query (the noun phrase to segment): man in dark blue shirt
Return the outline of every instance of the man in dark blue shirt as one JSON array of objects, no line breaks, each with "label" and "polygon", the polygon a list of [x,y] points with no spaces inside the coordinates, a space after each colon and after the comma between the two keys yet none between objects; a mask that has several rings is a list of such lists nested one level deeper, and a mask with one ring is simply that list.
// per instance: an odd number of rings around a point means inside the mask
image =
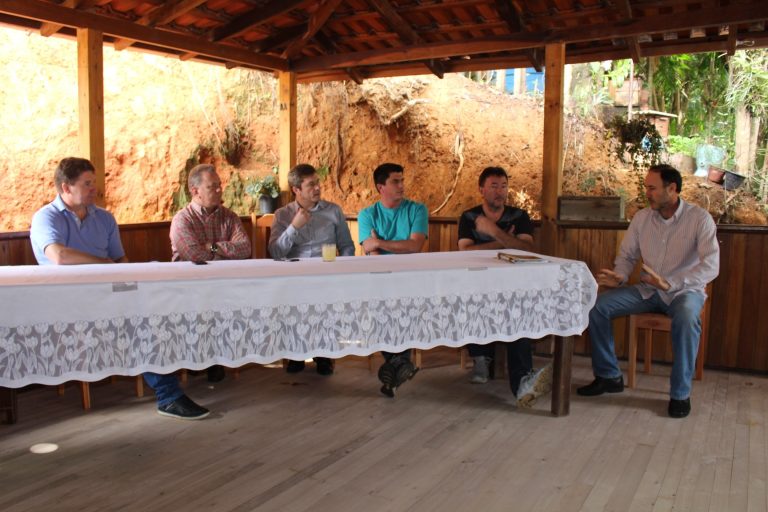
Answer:
[{"label": "man in dark blue shirt", "polygon": [[[534,251],[533,225],[527,212],[522,209],[506,205],[508,193],[508,176],[505,170],[499,167],[488,167],[481,172],[479,179],[479,190],[483,200],[481,204],[464,212],[460,217],[458,232],[458,250],[518,249],[528,251]],[[533,369],[531,341],[525,337],[514,342],[506,344],[508,372],[511,391],[516,397],[519,406],[530,407],[541,394],[548,392],[551,387],[552,374],[550,365],[538,370]],[[474,369],[470,378],[470,382],[481,384],[487,382],[489,375],[489,368],[494,356],[494,344],[481,345],[470,344],[467,349],[474,362]]]}]

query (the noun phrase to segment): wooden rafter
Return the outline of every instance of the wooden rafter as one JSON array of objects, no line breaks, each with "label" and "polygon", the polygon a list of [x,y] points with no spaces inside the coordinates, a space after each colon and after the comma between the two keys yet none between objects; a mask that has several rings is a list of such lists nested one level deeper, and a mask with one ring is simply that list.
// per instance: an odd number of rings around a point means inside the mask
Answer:
[{"label": "wooden rafter", "polygon": [[[506,23],[510,33],[527,32],[530,28],[523,18],[517,7],[508,0],[496,0],[495,3],[499,15]],[[542,52],[537,52],[536,49],[528,49],[525,53],[532,66],[537,72],[541,72],[543,68],[543,59]]]},{"label": "wooden rafter", "polygon": [[733,24],[728,27],[727,52],[729,56],[735,55],[736,45],[737,47],[738,26],[735,24]]},{"label": "wooden rafter", "polygon": [[[391,28],[397,33],[401,40],[408,45],[423,44],[424,40],[416,32],[411,26],[394,8],[388,0],[367,0],[384,19]],[[431,59],[424,62],[424,65],[434,74],[442,79],[444,75],[444,68],[439,64],[441,62]]]},{"label": "wooden rafter", "polygon": [[[137,20],[136,23],[140,25],[152,27],[169,23],[180,16],[196,8],[208,0],[178,0],[167,2],[161,6],[158,6]],[[135,41],[128,39],[117,39],[114,43],[115,50],[122,50],[132,45]]]},{"label": "wooden rafter", "polygon": [[297,38],[307,31],[307,24],[302,24],[294,27],[283,29],[274,36],[269,37],[255,41],[248,46],[253,51],[259,53],[268,52],[280,47]]},{"label": "wooden rafter", "polygon": [[538,47],[549,42],[563,42],[567,43],[588,42],[635,36],[646,33],[660,33],[684,30],[691,26],[717,26],[721,24],[743,23],[768,17],[768,2],[758,5],[730,5],[688,12],[683,16],[655,15],[641,19],[635,18],[619,23],[611,22],[556,30],[521,33],[500,37],[480,38],[469,41],[430,43],[403,48],[394,48],[364,51],[340,55],[315,57],[294,62],[291,67],[298,72],[312,71],[327,68],[342,68],[352,66],[371,65],[448,57],[519,50]]},{"label": "wooden rafter", "polygon": [[[630,36],[623,39],[628,47],[632,60],[636,63],[639,63],[642,55],[639,42],[637,36]],[[632,7],[629,0],[618,0],[617,5],[622,16],[627,20],[632,20],[633,16]]]},{"label": "wooden rafter", "polygon": [[[87,9],[95,5],[98,0],[64,0],[61,5],[62,7],[66,7],[74,9],[80,8],[81,9]],[[40,28],[40,34],[46,37],[50,36],[58,32],[64,26],[53,23],[43,23]]]},{"label": "wooden rafter", "polygon": [[300,5],[307,0],[274,0],[260,9],[255,9],[233,20],[228,24],[214,30],[210,37],[210,41],[218,41],[236,36],[254,27],[268,22],[276,17],[286,14]]},{"label": "wooden rafter", "polygon": [[78,28],[90,28],[118,38],[127,38],[142,42],[153,47],[193,53],[250,67],[273,70],[287,70],[287,62],[283,59],[265,55],[257,55],[250,51],[234,47],[214,44],[196,37],[165,31],[160,31],[123,20],[64,7],[39,0],[0,0],[0,13],[4,12],[38,21],[55,23],[64,26]]},{"label": "wooden rafter", "polygon": [[343,0],[326,0],[323,4],[318,7],[308,22],[308,26],[307,30],[301,37],[290,43],[282,55],[284,58],[291,59],[298,55],[305,46],[326,23],[334,11]]},{"label": "wooden rafter", "polygon": [[[322,49],[327,53],[339,53],[339,48],[337,44],[321,30],[315,34],[315,39]],[[351,68],[345,68],[345,73],[355,82],[359,85],[363,83],[363,77],[358,69],[349,67]]]}]

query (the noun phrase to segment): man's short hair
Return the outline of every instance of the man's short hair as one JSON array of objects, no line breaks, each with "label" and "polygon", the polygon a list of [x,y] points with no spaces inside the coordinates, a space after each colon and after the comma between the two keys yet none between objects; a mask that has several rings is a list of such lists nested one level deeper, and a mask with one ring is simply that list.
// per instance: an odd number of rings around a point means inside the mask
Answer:
[{"label": "man's short hair", "polygon": [[401,165],[392,163],[385,163],[380,165],[374,170],[373,177],[375,185],[385,185],[387,180],[392,173],[403,173],[404,169]]},{"label": "man's short hair", "polygon": [[199,164],[191,169],[188,178],[188,187],[191,193],[192,188],[198,188],[202,181],[204,173],[215,173],[216,171],[215,166],[211,164]]},{"label": "man's short hair", "polygon": [[650,167],[648,172],[659,172],[663,183],[666,186],[672,183],[676,184],[677,193],[680,193],[682,189],[682,178],[680,172],[675,168],[667,164],[658,164]]},{"label": "man's short hair", "polygon": [[301,188],[301,185],[304,179],[316,174],[317,172],[313,166],[309,164],[298,164],[291,169],[288,174],[288,182],[290,187]]},{"label": "man's short hair", "polygon": [[484,184],[487,178],[493,176],[498,177],[502,177],[508,180],[508,175],[506,171],[500,167],[492,166],[490,167],[486,167],[481,173],[479,177],[479,185],[481,188]]},{"label": "man's short hair", "polygon": [[77,157],[68,157],[61,160],[56,167],[54,178],[54,182],[57,192],[61,194],[63,184],[66,183],[70,185],[74,184],[83,172],[95,172],[95,168],[89,160]]}]

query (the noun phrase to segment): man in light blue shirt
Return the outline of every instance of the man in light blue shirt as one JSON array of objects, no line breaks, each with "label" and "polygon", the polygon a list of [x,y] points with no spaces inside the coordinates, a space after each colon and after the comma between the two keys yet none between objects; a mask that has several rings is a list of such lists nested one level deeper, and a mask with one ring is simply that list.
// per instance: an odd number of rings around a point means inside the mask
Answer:
[{"label": "man in light blue shirt", "polygon": [[[385,163],[376,168],[373,175],[375,185],[381,197],[377,203],[362,210],[358,217],[358,223],[360,242],[366,254],[403,254],[420,252],[428,233],[428,213],[425,205],[404,198],[404,186],[403,167],[397,164]],[[395,389],[413,376],[417,371],[410,359],[410,349],[396,354],[382,351],[385,361],[379,369],[378,375],[383,385],[380,392],[393,398]]]},{"label": "man in light blue shirt", "polygon": [[[56,168],[54,181],[58,194],[54,201],[40,209],[33,217],[30,234],[34,253],[39,265],[52,265],[123,263],[128,262],[121,243],[118,226],[112,214],[94,204],[97,193],[94,168],[91,162],[85,159],[70,157],[62,160]],[[201,419],[209,415],[209,410],[195,403],[181,391],[176,376],[145,373],[143,378],[156,393],[158,414],[179,419],[192,420]]]},{"label": "man in light blue shirt", "polygon": [[[334,244],[341,256],[354,256],[355,249],[344,214],[339,206],[333,203],[321,200],[320,180],[315,168],[308,164],[298,164],[288,173],[288,182],[295,196],[294,201],[276,211],[272,225],[268,249],[271,256],[276,259],[293,258],[313,258],[322,256],[322,245],[327,244]],[[330,358],[315,357],[316,371],[322,375],[331,375],[333,371],[333,364]],[[305,369],[305,361],[289,361],[285,371],[289,373],[297,373]]]}]

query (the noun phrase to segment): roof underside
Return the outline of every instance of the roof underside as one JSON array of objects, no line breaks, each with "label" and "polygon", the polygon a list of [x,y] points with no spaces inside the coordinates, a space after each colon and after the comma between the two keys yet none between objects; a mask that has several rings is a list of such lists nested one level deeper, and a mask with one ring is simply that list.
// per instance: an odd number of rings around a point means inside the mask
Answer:
[{"label": "roof underside", "polygon": [[335,80],[431,73],[441,76],[447,72],[534,66],[537,70],[543,66],[545,44],[566,42],[566,62],[571,63],[708,51],[729,51],[741,48],[768,46],[768,0],[287,0],[0,0],[0,23],[37,30],[44,35],[75,35],[75,28],[89,28],[103,32],[105,41],[120,49],[133,47],[190,59],[274,71],[295,71],[299,81]]}]

